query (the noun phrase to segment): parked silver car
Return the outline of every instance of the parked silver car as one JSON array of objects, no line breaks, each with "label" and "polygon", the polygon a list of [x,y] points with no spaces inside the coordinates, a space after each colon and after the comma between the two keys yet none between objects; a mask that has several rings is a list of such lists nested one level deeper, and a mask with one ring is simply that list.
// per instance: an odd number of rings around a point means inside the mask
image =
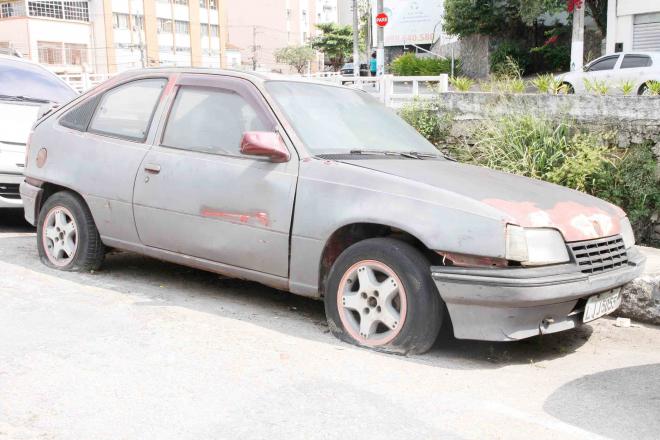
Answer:
[{"label": "parked silver car", "polygon": [[80,271],[100,268],[107,246],[262,283],[292,293],[323,299],[331,332],[345,341],[389,351],[419,353],[430,349],[443,323],[452,328],[456,338],[508,341],[569,329],[615,310],[620,302],[619,287],[640,274],[644,259],[635,247],[630,223],[621,209],[593,197],[555,185],[448,160],[397,115],[361,91],[330,84],[219,70],[157,69],[124,73],[62,108],[39,123],[31,136],[25,182],[21,186],[27,221],[38,226],[38,251],[45,265],[63,270]]}]

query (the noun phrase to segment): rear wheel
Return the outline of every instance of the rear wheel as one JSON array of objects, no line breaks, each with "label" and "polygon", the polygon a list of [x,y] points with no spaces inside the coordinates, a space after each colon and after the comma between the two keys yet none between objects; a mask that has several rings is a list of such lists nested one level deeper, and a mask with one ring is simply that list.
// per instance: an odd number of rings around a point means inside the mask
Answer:
[{"label": "rear wheel", "polygon": [[429,350],[437,338],[442,322],[443,312],[442,301],[431,277],[428,260],[414,247],[404,242],[388,238],[376,238],[360,242],[346,249],[335,262],[329,274],[325,298],[325,308],[330,328],[334,335],[347,342],[376,349],[402,353],[418,354]]},{"label": "rear wheel", "polygon": [[638,95],[641,96],[646,96],[650,95],[650,92],[647,84],[645,83],[641,85],[638,91]]},{"label": "rear wheel", "polygon": [[573,86],[569,83],[563,83],[562,86],[564,89],[566,94],[575,94],[575,90]]},{"label": "rear wheel", "polygon": [[67,271],[83,271],[96,270],[101,266],[105,253],[105,248],[101,240],[90,211],[83,199],[78,195],[64,191],[55,194],[48,198],[40,211],[37,229],[37,239],[38,251],[42,262],[50,267]]}]

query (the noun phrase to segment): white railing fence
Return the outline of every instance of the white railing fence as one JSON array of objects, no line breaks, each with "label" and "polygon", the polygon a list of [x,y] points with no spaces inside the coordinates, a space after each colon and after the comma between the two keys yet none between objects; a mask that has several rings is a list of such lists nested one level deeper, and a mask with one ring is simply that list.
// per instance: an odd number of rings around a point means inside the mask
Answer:
[{"label": "white railing fence", "polygon": [[334,72],[322,72],[323,75],[316,74],[309,77],[355,87],[365,91],[376,97],[382,102],[388,106],[397,107],[416,98],[431,98],[439,93],[444,93],[448,91],[448,74],[443,74],[436,76],[404,76],[384,75],[376,77],[357,77],[343,76]]},{"label": "white railing fence", "polygon": [[95,74],[84,72],[80,73],[60,74],[58,75],[73,88],[80,93],[86,92],[100,83],[110,78],[111,74]]}]

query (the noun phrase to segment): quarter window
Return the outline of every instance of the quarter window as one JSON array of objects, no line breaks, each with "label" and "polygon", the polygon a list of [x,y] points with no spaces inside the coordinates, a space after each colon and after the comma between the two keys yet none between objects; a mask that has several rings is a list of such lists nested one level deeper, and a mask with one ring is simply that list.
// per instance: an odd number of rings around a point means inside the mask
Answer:
[{"label": "quarter window", "polygon": [[618,56],[612,56],[614,57],[609,57],[599,60],[595,62],[589,67],[588,71],[590,72],[597,71],[612,70],[616,64],[617,60],[618,60]]},{"label": "quarter window", "polygon": [[179,90],[172,108],[163,138],[162,145],[171,147],[216,154],[227,154],[236,155],[240,154],[240,144],[243,134],[247,131],[267,131],[273,129],[272,124],[268,123],[259,111],[240,95],[230,90],[195,87],[184,87]]},{"label": "quarter window", "polygon": [[132,140],[144,141],[146,137],[154,111],[167,80],[162,78],[133,81],[110,90],[104,94],[90,124],[89,131]]},{"label": "quarter window", "polygon": [[625,55],[620,68],[622,69],[633,68],[639,68],[648,67],[652,65],[651,58],[647,56],[641,55]]}]

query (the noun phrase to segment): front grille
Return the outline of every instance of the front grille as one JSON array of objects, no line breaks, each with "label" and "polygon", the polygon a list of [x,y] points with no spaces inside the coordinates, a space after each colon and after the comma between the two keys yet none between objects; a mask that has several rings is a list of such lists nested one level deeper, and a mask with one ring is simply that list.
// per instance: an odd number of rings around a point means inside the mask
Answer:
[{"label": "front grille", "polygon": [[619,235],[616,236],[593,240],[574,242],[568,244],[573,254],[574,259],[580,268],[581,272],[590,274],[608,271],[626,265],[628,260],[627,254],[623,240]]},{"label": "front grille", "polygon": [[19,184],[8,184],[0,183],[0,197],[11,199],[20,199]]}]

